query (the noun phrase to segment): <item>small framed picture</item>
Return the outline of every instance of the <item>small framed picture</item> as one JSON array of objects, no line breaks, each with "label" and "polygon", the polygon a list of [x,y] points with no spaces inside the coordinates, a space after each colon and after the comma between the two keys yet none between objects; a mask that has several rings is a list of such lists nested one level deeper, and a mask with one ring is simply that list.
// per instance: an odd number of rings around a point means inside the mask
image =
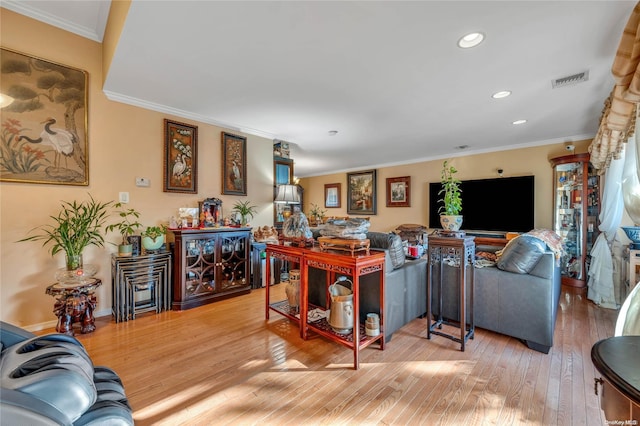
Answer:
[{"label": "small framed picture", "polygon": [[370,170],[359,172],[347,173],[347,214],[362,215],[375,215],[377,210],[376,206],[377,196],[377,187],[376,170]]},{"label": "small framed picture", "polygon": [[410,207],[410,176],[403,176],[405,177],[386,178],[386,207]]},{"label": "small framed picture", "polygon": [[324,185],[325,197],[325,208],[341,208],[341,183],[333,183]]}]

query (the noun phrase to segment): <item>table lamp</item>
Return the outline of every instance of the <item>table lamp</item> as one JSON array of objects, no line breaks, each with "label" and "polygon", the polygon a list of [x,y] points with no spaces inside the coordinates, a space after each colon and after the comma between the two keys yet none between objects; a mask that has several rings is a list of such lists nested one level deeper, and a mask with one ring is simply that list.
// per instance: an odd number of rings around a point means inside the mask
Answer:
[{"label": "table lamp", "polygon": [[287,184],[283,184],[278,186],[278,191],[273,203],[278,203],[285,204],[285,209],[283,212],[283,216],[286,220],[291,214],[291,210],[290,205],[300,203],[299,190],[297,185]]}]

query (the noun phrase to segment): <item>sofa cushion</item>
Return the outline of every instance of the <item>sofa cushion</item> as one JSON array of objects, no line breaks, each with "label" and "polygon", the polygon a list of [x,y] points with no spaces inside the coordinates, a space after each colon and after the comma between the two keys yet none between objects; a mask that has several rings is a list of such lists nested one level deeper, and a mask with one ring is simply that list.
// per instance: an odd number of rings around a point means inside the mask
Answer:
[{"label": "sofa cushion", "polygon": [[398,269],[404,265],[406,258],[401,237],[396,234],[390,234],[391,244],[389,248],[389,252],[394,269]]},{"label": "sofa cushion", "polygon": [[546,248],[546,244],[541,240],[535,237],[525,234],[512,239],[505,247],[502,251],[498,252],[497,267],[502,270],[522,274],[528,274],[534,268],[541,258]]},{"label": "sofa cushion", "polygon": [[401,237],[393,233],[372,232],[368,232],[366,236],[369,240],[371,249],[380,249],[387,250],[391,261],[392,268],[397,269],[403,266],[405,262],[405,255]]}]

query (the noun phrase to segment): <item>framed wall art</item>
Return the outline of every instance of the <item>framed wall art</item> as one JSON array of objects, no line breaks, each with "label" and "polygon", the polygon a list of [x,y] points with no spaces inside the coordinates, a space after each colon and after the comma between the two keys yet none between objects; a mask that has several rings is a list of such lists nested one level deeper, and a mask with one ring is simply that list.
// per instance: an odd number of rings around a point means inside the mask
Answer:
[{"label": "framed wall art", "polygon": [[369,170],[360,172],[347,173],[347,213],[358,215],[367,214],[372,215],[376,214],[376,206],[377,198],[376,193],[377,189],[376,180],[376,170]]},{"label": "framed wall art", "polygon": [[164,122],[164,146],[165,150],[164,159],[164,192],[189,193],[197,193],[197,139],[198,127],[165,119]]},{"label": "framed wall art", "polygon": [[88,119],[87,109],[88,89],[88,72],[15,51],[3,48],[0,55],[2,64],[0,82],[1,101],[0,120],[2,127],[0,146],[0,181],[27,183],[73,185],[89,185],[89,170],[87,133]]},{"label": "framed wall art", "polygon": [[231,195],[247,195],[247,172],[246,149],[246,137],[242,137],[224,132],[222,132],[222,194]]},{"label": "framed wall art", "polygon": [[403,176],[405,177],[386,178],[386,207],[410,207],[410,176]]},{"label": "framed wall art", "polygon": [[324,184],[325,198],[325,208],[341,208],[341,183],[334,183],[332,184]]}]

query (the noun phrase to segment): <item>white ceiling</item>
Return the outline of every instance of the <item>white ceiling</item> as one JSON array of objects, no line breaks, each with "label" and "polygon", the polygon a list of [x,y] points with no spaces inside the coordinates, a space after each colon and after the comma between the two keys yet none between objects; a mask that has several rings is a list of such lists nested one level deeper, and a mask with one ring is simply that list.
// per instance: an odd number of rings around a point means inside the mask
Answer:
[{"label": "white ceiling", "polygon": [[[133,1],[103,90],[110,99],[291,143],[297,173],[300,177],[559,142],[570,142],[595,136],[604,102],[613,85],[610,69],[620,37],[636,1],[293,1]],[[102,38],[109,1],[13,1],[3,0],[2,6],[97,40]],[[485,42],[474,49],[460,50],[455,42],[471,30],[485,33]],[[589,81],[552,90],[552,80],[585,71],[589,72]],[[497,101],[490,96],[498,90],[511,90],[513,96]],[[515,127],[512,121],[523,118],[529,122]]]}]

